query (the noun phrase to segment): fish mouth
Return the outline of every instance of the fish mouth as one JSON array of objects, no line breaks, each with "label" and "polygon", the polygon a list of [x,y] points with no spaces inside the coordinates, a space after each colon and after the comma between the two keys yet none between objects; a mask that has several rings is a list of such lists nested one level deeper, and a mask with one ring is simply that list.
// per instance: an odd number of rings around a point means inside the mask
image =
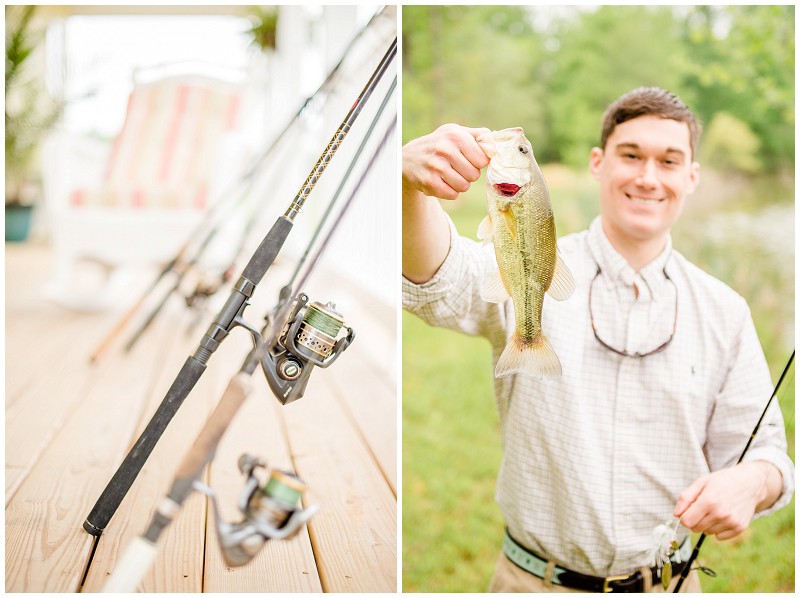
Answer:
[{"label": "fish mouth", "polygon": [[494,185],[495,189],[504,197],[511,197],[515,196],[521,187],[518,185],[511,183],[499,183]]}]

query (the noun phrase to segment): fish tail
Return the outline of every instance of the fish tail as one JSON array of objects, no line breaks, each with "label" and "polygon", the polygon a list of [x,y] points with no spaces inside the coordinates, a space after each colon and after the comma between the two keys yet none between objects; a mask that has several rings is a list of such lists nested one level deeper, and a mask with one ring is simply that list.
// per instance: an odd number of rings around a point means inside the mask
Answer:
[{"label": "fish tail", "polygon": [[555,352],[547,339],[541,332],[529,341],[523,339],[515,332],[499,358],[495,371],[495,377],[499,378],[513,374],[520,374],[544,378],[555,378],[560,376],[562,371],[560,362]]}]

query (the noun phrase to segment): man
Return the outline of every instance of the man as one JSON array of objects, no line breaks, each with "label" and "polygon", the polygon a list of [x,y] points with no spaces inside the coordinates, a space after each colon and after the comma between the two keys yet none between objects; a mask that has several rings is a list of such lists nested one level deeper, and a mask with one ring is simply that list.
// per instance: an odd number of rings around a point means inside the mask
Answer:
[{"label": "man", "polygon": [[[781,411],[773,405],[743,464],[734,465],[773,386],[746,302],[728,287],[696,268],[672,248],[670,230],[699,181],[699,166],[694,159],[700,128],[692,112],[673,94],[657,88],[639,88],[613,102],[604,116],[600,146],[590,151],[589,168],[599,184],[600,215],[586,231],[559,239],[559,252],[575,278],[576,292],[567,301],[544,300],[542,328],[562,363],[563,375],[552,381],[517,375],[494,380],[504,447],[496,497],[508,528],[491,591],[659,591],[661,570],[653,567],[653,529],[673,517],[681,519],[672,568],[677,573],[691,551],[688,529],[726,539],[739,535],[756,515],[765,515],[788,503],[794,488],[793,466],[787,455]],[[403,305],[430,323],[489,338],[495,364],[513,329],[513,303],[493,304],[480,300],[480,280],[496,267],[491,249],[459,236],[434,197],[453,200],[469,188],[489,161],[475,139],[489,130],[447,125],[403,147]],[[682,590],[700,591],[697,574],[693,571]]]}]

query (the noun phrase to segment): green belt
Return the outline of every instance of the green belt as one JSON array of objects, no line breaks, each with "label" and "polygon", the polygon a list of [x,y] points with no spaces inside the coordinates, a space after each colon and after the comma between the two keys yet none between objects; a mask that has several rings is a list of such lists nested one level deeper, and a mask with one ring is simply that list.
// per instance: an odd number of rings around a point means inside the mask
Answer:
[{"label": "green belt", "polygon": [[[517,543],[509,534],[507,529],[504,534],[503,549],[504,554],[517,566],[539,578],[544,579],[546,572],[548,561],[529,551]],[[678,555],[683,563],[690,558],[692,547],[688,537],[679,550]],[[571,571],[560,566],[556,565],[551,575],[551,583],[558,585],[564,585],[560,582],[559,578],[562,573],[571,573]]]}]

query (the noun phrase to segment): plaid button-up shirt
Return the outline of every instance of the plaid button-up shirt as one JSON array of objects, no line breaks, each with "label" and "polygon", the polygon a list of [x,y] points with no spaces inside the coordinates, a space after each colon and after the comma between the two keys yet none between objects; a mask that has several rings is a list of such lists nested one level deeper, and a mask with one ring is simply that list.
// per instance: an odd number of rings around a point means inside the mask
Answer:
[{"label": "plaid button-up shirt", "polygon": [[[576,292],[565,302],[544,298],[542,328],[562,363],[563,376],[553,381],[518,375],[494,380],[495,396],[501,423],[504,447],[496,497],[512,537],[529,549],[574,571],[601,576],[625,573],[650,564],[653,527],[671,518],[678,495],[700,476],[735,464],[772,390],[771,378],[746,301],[731,289],[691,264],[668,243],[662,254],[637,274],[610,245],[597,218],[586,231],[559,239],[559,249],[576,282]],[[514,328],[513,303],[491,304],[480,299],[480,281],[497,267],[492,248],[459,236],[452,225],[450,255],[431,280],[419,286],[403,279],[403,306],[431,324],[487,337],[496,363]],[[783,494],[764,515],[789,503],[794,487],[794,468],[787,455],[783,419],[775,401],[745,459],[766,460],[777,466],[783,475]],[[673,339],[665,351],[641,358],[621,356],[602,346],[594,336],[590,321],[589,290],[592,283],[592,312],[599,336],[615,349],[644,354],[668,340],[675,322]],[[680,527],[680,542],[689,532]]]}]

